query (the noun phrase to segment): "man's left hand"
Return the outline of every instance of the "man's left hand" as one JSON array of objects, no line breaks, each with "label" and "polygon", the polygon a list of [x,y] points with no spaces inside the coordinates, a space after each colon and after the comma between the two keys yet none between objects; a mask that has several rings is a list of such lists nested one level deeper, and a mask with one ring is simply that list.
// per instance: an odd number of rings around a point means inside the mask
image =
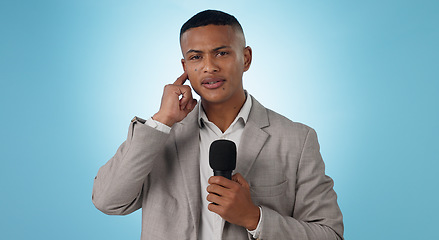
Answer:
[{"label": "man's left hand", "polygon": [[254,204],[251,199],[249,184],[247,182],[240,173],[238,173],[232,176],[232,180],[219,176],[213,176],[209,178],[208,183],[210,184],[207,188],[208,193],[207,200],[211,202],[208,206],[209,210],[218,214],[224,219],[230,223],[242,226],[251,231],[257,228],[260,216],[259,207]]}]

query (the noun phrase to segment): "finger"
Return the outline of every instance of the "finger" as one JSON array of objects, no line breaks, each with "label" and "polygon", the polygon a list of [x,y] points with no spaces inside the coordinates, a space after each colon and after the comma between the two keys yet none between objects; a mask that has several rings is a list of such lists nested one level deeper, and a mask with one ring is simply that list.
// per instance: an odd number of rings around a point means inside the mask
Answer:
[{"label": "finger", "polygon": [[208,194],[206,198],[206,200],[212,203],[214,203],[218,205],[221,205],[222,200],[221,196],[219,196],[215,194]]},{"label": "finger", "polygon": [[232,176],[232,180],[238,183],[242,186],[247,189],[250,189],[250,187],[248,183],[240,173],[237,173]]},{"label": "finger", "polygon": [[191,88],[189,86],[185,85],[180,87],[180,95],[182,96],[179,103],[182,110],[185,110],[188,103],[192,101],[193,100],[192,95]]},{"label": "finger", "polygon": [[177,78],[177,80],[172,84],[177,85],[183,85],[186,81],[188,79],[188,75],[187,72],[184,72],[181,76]]},{"label": "finger", "polygon": [[212,203],[211,202],[208,206],[208,210],[215,213],[220,214],[222,207],[219,205]]},{"label": "finger", "polygon": [[219,196],[223,196],[227,194],[228,189],[216,184],[213,184],[209,185],[206,189],[207,193],[214,194]]},{"label": "finger", "polygon": [[224,187],[229,189],[234,187],[237,183],[224,177],[220,176],[213,176],[209,178],[208,183],[211,184],[216,184]]}]

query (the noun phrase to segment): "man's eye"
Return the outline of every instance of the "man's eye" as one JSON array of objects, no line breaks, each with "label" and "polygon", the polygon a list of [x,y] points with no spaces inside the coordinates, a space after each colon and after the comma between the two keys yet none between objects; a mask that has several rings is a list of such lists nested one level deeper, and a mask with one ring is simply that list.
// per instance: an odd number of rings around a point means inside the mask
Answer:
[{"label": "man's eye", "polygon": [[201,58],[200,56],[196,55],[191,57],[190,56],[190,60],[197,60]]},{"label": "man's eye", "polygon": [[223,56],[228,54],[228,52],[219,52],[218,54],[219,56]]}]

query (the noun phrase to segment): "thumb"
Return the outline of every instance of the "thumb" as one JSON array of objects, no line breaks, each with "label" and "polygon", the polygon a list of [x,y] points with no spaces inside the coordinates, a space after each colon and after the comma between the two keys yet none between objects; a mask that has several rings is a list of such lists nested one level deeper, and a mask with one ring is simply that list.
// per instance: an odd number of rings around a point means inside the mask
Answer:
[{"label": "thumb", "polygon": [[190,110],[193,110],[197,103],[197,100],[195,99],[193,99],[189,102],[188,107]]},{"label": "thumb", "polygon": [[232,180],[238,183],[243,187],[247,189],[250,189],[250,187],[248,183],[240,173],[237,173],[232,176]]},{"label": "thumb", "polygon": [[197,103],[197,100],[195,99],[191,99],[193,100],[189,100],[189,101],[184,109],[184,110],[186,113],[187,114],[192,111],[195,107]]}]

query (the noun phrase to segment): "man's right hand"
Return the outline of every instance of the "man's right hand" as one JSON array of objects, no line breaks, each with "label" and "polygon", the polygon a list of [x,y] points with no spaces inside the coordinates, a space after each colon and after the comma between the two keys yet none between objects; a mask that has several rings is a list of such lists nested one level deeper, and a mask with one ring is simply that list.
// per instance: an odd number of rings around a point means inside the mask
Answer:
[{"label": "man's right hand", "polygon": [[188,85],[183,85],[189,77],[185,71],[173,84],[169,84],[165,86],[163,94],[159,111],[152,117],[153,119],[171,127],[177,122],[182,120],[192,111],[196,104],[198,100],[193,99],[191,89]]}]

